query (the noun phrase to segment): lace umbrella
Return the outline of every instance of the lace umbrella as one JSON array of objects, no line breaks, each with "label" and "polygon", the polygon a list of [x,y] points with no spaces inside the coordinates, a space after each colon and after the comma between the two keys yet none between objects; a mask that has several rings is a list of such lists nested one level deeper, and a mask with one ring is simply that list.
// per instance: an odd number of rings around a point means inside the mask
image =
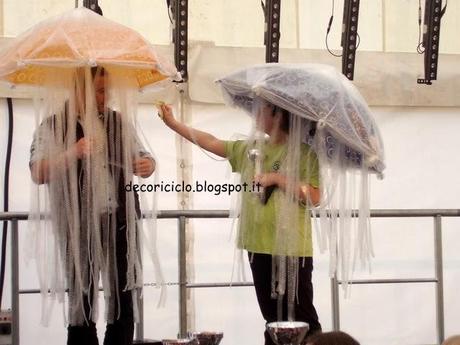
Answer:
[{"label": "lace umbrella", "polygon": [[[370,214],[369,210],[368,175],[375,172],[380,178],[385,167],[383,145],[378,128],[364,99],[350,81],[330,66],[317,64],[285,64],[278,63],[259,65],[243,69],[217,80],[227,104],[243,109],[257,119],[263,103],[271,104],[288,112],[291,116],[286,156],[281,160],[285,173],[292,181],[309,180],[308,174],[314,173],[302,153],[305,145],[313,149],[317,156],[321,196],[320,204],[311,208],[321,250],[330,248],[330,276],[337,272],[345,283],[349,280],[356,259],[360,259],[363,264],[367,264],[373,254],[369,220]],[[291,228],[299,227],[298,207],[293,207],[296,196],[294,188],[281,196],[278,203],[275,254],[289,258],[304,238]],[[273,276],[279,275],[272,285],[279,286],[287,279],[294,289],[296,280],[295,274],[289,279],[289,265],[287,270],[279,266]],[[251,145],[259,145],[259,150],[263,152],[266,139],[258,140],[261,136],[251,135]],[[240,222],[244,222],[245,211],[241,209]],[[300,220],[310,224],[310,216]],[[296,292],[290,291],[293,301]],[[358,215],[352,213],[354,209],[359,210]]]},{"label": "lace umbrella", "polygon": [[[351,82],[334,68],[328,65],[312,64],[281,64],[277,63],[256,66],[238,71],[216,81],[221,85],[225,99],[229,105],[240,107],[253,115],[254,100],[257,96],[283,108],[302,118],[316,122],[325,133],[325,139],[321,144],[331,159],[334,155],[336,146],[341,144],[346,146],[346,159],[350,160],[350,165],[364,166],[377,173],[381,174],[385,168],[383,146],[379,131],[365,100]],[[304,131],[304,142],[311,142],[308,131]]]},{"label": "lace umbrella", "polygon": [[[39,23],[10,42],[0,53],[0,79],[14,85],[34,85],[35,123],[36,127],[31,153],[30,165],[33,173],[36,166],[46,166],[46,173],[36,175],[32,195],[30,218],[32,242],[31,255],[37,259],[40,286],[43,298],[42,322],[47,324],[54,299],[64,302],[65,290],[69,289],[69,305],[68,322],[72,325],[79,325],[89,320],[97,321],[97,303],[100,276],[104,290],[106,305],[106,319],[110,323],[116,319],[120,309],[120,293],[130,291],[135,302],[137,288],[142,287],[141,242],[150,242],[150,251],[159,282],[162,276],[155,250],[155,231],[141,233],[140,210],[138,197],[124,187],[133,183],[136,166],[140,160],[153,158],[136,131],[137,97],[140,89],[165,85],[180,77],[174,66],[156,53],[151,44],[135,31],[96,14],[85,8],[78,8]],[[79,157],[77,146],[84,138],[91,154]],[[116,255],[126,257],[126,266],[123,273],[119,270]],[[118,248],[125,254],[118,255]]]}]

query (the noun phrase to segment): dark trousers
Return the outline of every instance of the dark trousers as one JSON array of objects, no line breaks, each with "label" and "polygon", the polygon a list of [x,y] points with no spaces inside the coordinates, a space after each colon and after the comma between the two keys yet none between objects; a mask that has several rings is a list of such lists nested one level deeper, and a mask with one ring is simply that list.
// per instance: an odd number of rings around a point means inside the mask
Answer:
[{"label": "dark trousers", "polygon": [[[127,252],[126,228],[124,223],[118,223],[116,229],[116,256],[118,283],[116,287],[118,290],[120,300],[119,307],[115,297],[115,319],[113,323],[107,324],[104,341],[104,345],[133,345],[134,324],[133,309],[132,291],[123,291],[126,285],[127,260],[126,256]],[[68,326],[68,336],[67,345],[98,345],[98,341],[96,327],[94,322],[90,321],[88,323],[80,326]],[[84,297],[85,304],[84,308],[87,319],[90,320],[90,308],[87,296]]]},{"label": "dark trousers", "polygon": [[[266,323],[278,321],[277,308],[277,300],[271,298],[272,264],[272,256],[267,254],[248,253],[252,272],[255,289],[259,306]],[[321,330],[321,326],[318,320],[318,316],[313,303],[313,293],[312,278],[313,262],[312,257],[307,257],[303,258],[299,258],[298,287],[297,296],[295,303],[295,320],[309,323],[310,329],[307,335],[315,333]],[[283,320],[287,320],[287,296],[284,294],[283,303]],[[264,332],[265,341],[265,345],[275,345],[267,331]]]}]

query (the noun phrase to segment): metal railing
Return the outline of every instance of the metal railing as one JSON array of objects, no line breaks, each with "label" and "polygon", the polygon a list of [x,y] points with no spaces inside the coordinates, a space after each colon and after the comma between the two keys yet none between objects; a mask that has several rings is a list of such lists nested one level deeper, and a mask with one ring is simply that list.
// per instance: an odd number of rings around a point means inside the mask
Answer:
[{"label": "metal railing", "polygon": [[[444,340],[444,311],[443,278],[442,235],[442,217],[460,217],[460,209],[447,209],[417,210],[371,210],[371,218],[413,218],[428,217],[434,219],[434,242],[435,276],[431,278],[407,279],[388,279],[354,280],[350,281],[351,284],[389,284],[412,283],[434,283],[436,287],[436,326],[438,345]],[[178,274],[179,296],[179,335],[184,338],[187,333],[187,310],[186,289],[191,288],[242,286],[252,286],[252,283],[241,282],[223,283],[212,283],[200,284],[187,282],[186,262],[187,260],[185,247],[186,243],[186,219],[209,218],[229,218],[229,212],[222,210],[198,210],[178,211],[158,211],[157,219],[178,219],[178,257],[179,269]],[[19,290],[19,265],[18,222],[27,220],[27,212],[12,212],[0,213],[0,221],[9,221],[11,225],[11,266],[12,272],[11,276],[12,296],[12,345],[20,345],[19,330],[19,294],[39,293],[39,289],[25,290]],[[340,330],[340,319],[339,286],[342,282],[334,277],[331,281],[332,324],[334,330]],[[140,311],[140,322],[136,326],[136,340],[143,340],[143,315],[141,306]]]}]

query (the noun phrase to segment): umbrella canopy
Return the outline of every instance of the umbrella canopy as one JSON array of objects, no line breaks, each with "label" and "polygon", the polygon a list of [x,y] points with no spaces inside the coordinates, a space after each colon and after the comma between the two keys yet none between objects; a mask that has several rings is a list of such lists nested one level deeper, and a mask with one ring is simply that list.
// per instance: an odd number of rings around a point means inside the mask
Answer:
[{"label": "umbrella canopy", "polygon": [[50,69],[86,66],[103,66],[108,69],[120,69],[136,78],[139,88],[149,85],[168,78],[180,78],[174,66],[156,53],[151,44],[135,31],[101,16],[84,7],[71,10],[61,15],[44,21],[36,25],[19,36],[8,45],[0,53],[0,78],[14,84],[26,84],[39,85],[43,83],[44,77]]},{"label": "umbrella canopy", "polygon": [[[363,164],[367,167],[380,173],[384,170],[384,155],[382,141],[377,127],[366,102],[351,82],[331,66],[316,64],[282,64],[277,63],[259,65],[238,71],[217,81],[221,85],[225,98],[229,104],[239,107],[251,113],[253,112],[253,104],[254,98],[259,97],[305,119],[317,122],[326,132],[322,145],[329,157],[333,157],[337,146],[336,141],[346,145],[345,154],[348,160],[358,166]],[[305,131],[304,142],[310,142],[308,131]],[[364,155],[364,162],[361,161]]]}]

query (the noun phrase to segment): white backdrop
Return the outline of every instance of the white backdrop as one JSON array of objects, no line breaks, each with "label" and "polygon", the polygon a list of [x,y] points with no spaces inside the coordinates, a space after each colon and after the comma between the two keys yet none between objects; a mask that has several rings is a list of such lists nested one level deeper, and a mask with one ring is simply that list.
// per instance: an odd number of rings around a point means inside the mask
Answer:
[{"label": "white backdrop", "polygon": [[[456,151],[460,144],[460,108],[373,108],[385,142],[388,168],[383,181],[373,181],[371,208],[458,208],[460,184],[456,183],[460,160]],[[435,343],[435,292],[432,284],[408,284],[404,285],[377,285],[353,287],[351,299],[344,300],[341,295],[342,328],[352,334],[364,344],[418,344]],[[434,276],[432,219],[377,219],[372,222],[376,254],[372,276],[363,271],[356,274],[357,278],[426,278]],[[262,343],[263,324],[252,288],[234,287],[196,290],[197,317],[196,329],[222,330],[226,333],[222,345]],[[233,258],[230,220],[201,220],[194,222],[196,282],[224,282],[230,280]],[[27,164],[29,146],[33,130],[31,101],[15,99],[15,137],[13,151],[10,210],[27,211],[30,181]],[[445,285],[446,335],[459,332],[460,304],[456,290],[460,280],[460,261],[458,257],[458,246],[460,239],[460,219],[447,219],[443,222]],[[158,119],[151,105],[140,106],[139,121],[154,150],[160,165],[160,181],[177,181],[175,174],[174,136]],[[21,296],[21,344],[41,344],[64,343],[66,334],[60,311],[56,308],[54,321],[48,329],[39,326],[38,309],[40,305],[39,296]],[[158,291],[152,287],[145,287],[145,337],[158,338],[175,337],[178,327],[177,288],[169,288],[166,308],[157,309]],[[193,105],[194,125],[224,138],[231,138],[234,133],[246,133],[249,127],[249,120],[244,114],[220,105],[195,104]],[[315,300],[324,330],[331,329],[331,313],[327,255],[321,255],[316,247],[314,280]],[[160,220],[158,241],[163,267],[168,281],[177,282],[177,242],[176,223],[172,220]],[[228,163],[214,161],[197,149],[193,151],[194,180],[217,183],[230,182]],[[229,197],[201,193],[194,193],[195,209],[225,209],[229,207]],[[26,265],[21,257],[21,288],[33,288],[37,286],[34,267]],[[159,209],[176,209],[176,196],[171,193],[159,194]],[[3,115],[0,122],[0,136],[6,140],[6,121]],[[153,282],[152,271],[146,266],[145,282]],[[4,160],[5,143],[0,144],[0,160]],[[27,226],[21,226],[21,239],[27,234]],[[101,320],[99,330],[102,340],[103,324]],[[6,103],[2,100],[2,114]]]},{"label": "white backdrop", "polygon": [[[196,41],[212,41],[218,46],[263,47],[263,12],[259,1],[237,0],[228,1],[222,0],[189,0],[189,39]],[[414,52],[418,42],[418,0],[364,0],[360,2],[359,31],[361,38],[360,49],[367,51],[402,52]],[[281,2],[281,48],[325,49],[324,40],[327,26],[332,8],[332,0],[325,1],[311,0],[291,0]],[[105,16],[141,32],[147,39],[156,44],[168,44],[171,40],[169,20],[165,0],[128,0],[121,2],[109,0],[98,0]],[[75,0],[2,0],[3,18],[0,27],[4,36],[16,36],[30,26],[50,16],[56,15],[75,6]],[[460,1],[450,0],[447,11],[442,20],[442,28],[440,48],[441,53],[456,54],[460,53],[460,41],[457,34],[460,29],[458,18],[460,10]],[[343,0],[335,0],[334,22],[331,28],[329,46],[337,50],[340,46],[340,40]],[[78,0],[80,7],[83,1]]]},{"label": "white backdrop", "polygon": [[[450,1],[443,23],[440,47],[441,53],[438,79],[431,87],[415,85],[415,80],[422,69],[423,57],[414,54],[418,36],[417,13],[419,0],[361,1],[359,29],[362,40],[357,58],[355,82],[372,105],[393,104],[399,107],[373,107],[374,113],[384,139],[388,167],[383,181],[372,181],[371,208],[459,208],[460,183],[458,183],[460,135],[459,32],[460,1]],[[191,95],[194,100],[209,103],[193,103],[193,124],[222,138],[230,138],[236,133],[247,133],[250,120],[243,114],[218,104],[211,82],[215,75],[244,65],[263,61],[263,17],[259,1],[190,0],[190,40],[208,42],[195,45],[190,54]],[[398,345],[435,343],[435,290],[432,284],[354,286],[350,300],[341,300],[341,326],[365,345]],[[355,278],[429,278],[434,276],[432,219],[377,219],[372,222],[376,256],[372,274],[357,272]],[[225,331],[223,345],[262,343],[263,323],[252,288],[200,289],[196,291],[196,329]],[[324,52],[324,36],[331,9],[331,1],[298,0],[283,2],[281,18],[283,61],[323,62],[339,65],[341,59],[333,59]],[[230,280],[234,251],[229,220],[202,220],[194,222],[196,282],[225,282]],[[99,0],[106,17],[137,29],[154,44],[165,45],[170,43],[170,25],[164,0],[130,0],[122,2]],[[12,165],[10,210],[27,212],[29,199],[28,153],[33,131],[31,100],[15,99],[15,134]],[[460,301],[457,294],[460,281],[460,219],[445,219],[443,223],[446,335],[460,333]],[[72,8],[75,0],[0,0],[0,36],[13,37],[44,18]],[[175,136],[158,120],[152,105],[142,104],[139,110],[139,121],[157,156],[161,181],[176,181]],[[56,308],[52,325],[46,329],[39,325],[40,298],[36,295],[21,296],[21,345],[64,344],[66,333],[60,311]],[[144,292],[146,337],[157,339],[175,337],[178,329],[177,288],[169,288],[166,308],[157,310],[158,290],[147,286]],[[315,301],[324,330],[331,330],[331,312],[327,254],[321,255],[316,246],[314,275]],[[167,281],[177,282],[177,233],[175,220],[160,220],[158,244]],[[214,161],[195,148],[193,154],[193,179],[217,183],[232,182],[227,163]],[[228,196],[196,193],[194,197],[194,209],[228,209],[230,202]],[[3,165],[6,146],[6,102],[2,98],[0,105],[0,184],[3,189]],[[331,48],[339,48],[343,0],[336,0],[336,9],[330,40]],[[21,255],[21,288],[37,288],[34,265],[27,266]],[[177,209],[176,194],[160,193],[159,209]],[[145,282],[153,282],[151,268],[145,267]],[[21,247],[28,232],[24,223],[21,227]],[[5,305],[9,305],[10,284],[7,280]],[[102,319],[98,326],[101,341],[104,329]],[[201,49],[211,44],[218,48]],[[0,89],[0,95],[5,96],[5,90]]]}]

